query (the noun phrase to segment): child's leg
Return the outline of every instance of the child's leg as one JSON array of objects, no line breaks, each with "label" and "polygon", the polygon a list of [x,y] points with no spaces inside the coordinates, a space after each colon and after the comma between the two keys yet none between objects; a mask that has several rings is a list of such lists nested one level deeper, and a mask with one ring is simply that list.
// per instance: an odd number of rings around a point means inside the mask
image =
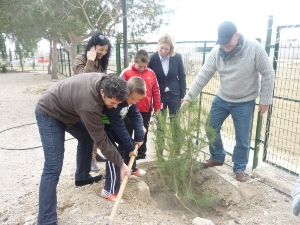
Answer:
[{"label": "child's leg", "polygon": [[141,113],[143,120],[143,124],[147,131],[146,132],[144,135],[143,144],[139,149],[138,151],[138,155],[136,159],[138,160],[139,159],[145,159],[146,157],[146,153],[147,149],[146,145],[147,141],[147,137],[149,126],[151,115],[152,110],[151,108],[149,112],[141,112]]},{"label": "child's leg", "polygon": [[107,193],[108,196],[112,194],[118,194],[120,187],[120,167],[117,166],[109,161],[107,161],[106,164],[105,186],[104,188]]},{"label": "child's leg", "polygon": [[[128,150],[124,148],[123,152],[123,156],[124,162],[127,166],[128,165],[130,160],[129,153],[129,151]],[[136,160],[134,160],[132,167],[132,172],[135,172],[137,169],[136,164]]]},{"label": "child's leg", "polygon": [[93,149],[92,160],[95,161],[96,161],[97,149],[97,145],[95,144],[93,145]]}]

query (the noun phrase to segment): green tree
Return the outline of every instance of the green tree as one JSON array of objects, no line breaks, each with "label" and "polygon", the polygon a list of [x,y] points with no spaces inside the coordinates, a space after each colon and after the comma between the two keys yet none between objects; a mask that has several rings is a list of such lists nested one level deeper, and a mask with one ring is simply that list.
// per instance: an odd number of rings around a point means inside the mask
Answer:
[{"label": "green tree", "polygon": [[1,4],[0,10],[1,20],[1,26],[2,32],[6,34],[6,38],[10,39],[10,40],[15,46],[16,54],[19,56],[20,64],[23,71],[23,58],[32,55],[33,52],[37,50],[38,43],[43,36],[43,31],[42,27],[38,26],[39,10],[36,6],[32,7],[32,0],[25,0],[21,2],[16,0],[3,0]]},{"label": "green tree", "polygon": [[7,57],[6,47],[5,42],[6,38],[5,40],[5,35],[0,32],[0,50],[2,61],[5,61]]},{"label": "green tree", "polygon": [[[51,41],[57,40],[70,54],[71,61],[75,59],[77,45],[82,43],[95,33],[96,30],[102,30],[112,37],[121,32],[121,25],[123,18],[121,0],[25,0],[21,1],[17,0],[3,0],[0,13],[5,31],[11,38],[16,37],[25,44],[28,39],[36,42],[42,38]],[[166,7],[161,1],[155,0],[145,0],[141,1],[133,0],[127,0],[128,16],[127,14],[129,29],[135,36],[145,35],[158,29],[162,24],[166,24],[168,16],[174,11],[170,7]],[[58,60],[53,57],[53,67],[57,68]],[[57,46],[53,44],[52,53]],[[52,69],[52,75],[58,71]]]}]

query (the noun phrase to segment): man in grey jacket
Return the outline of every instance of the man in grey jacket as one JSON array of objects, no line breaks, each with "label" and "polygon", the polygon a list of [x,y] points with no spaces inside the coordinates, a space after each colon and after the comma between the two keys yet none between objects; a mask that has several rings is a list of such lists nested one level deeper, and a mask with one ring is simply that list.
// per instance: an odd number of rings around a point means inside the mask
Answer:
[{"label": "man in grey jacket", "polygon": [[[107,159],[116,165],[121,169],[121,177],[132,174],[115,147],[110,141],[106,134],[102,120],[102,116],[104,107],[111,108],[115,108],[128,97],[129,91],[126,81],[122,78],[115,76],[109,76],[99,73],[87,73],[79,76],[70,77],[55,84],[46,91],[40,98],[36,108],[35,114],[43,147],[45,160],[39,188],[39,211],[37,224],[57,224],[57,215],[56,211],[57,201],[56,190],[63,164],[64,152],[65,132],[69,133],[78,140],[76,162],[77,167],[75,175],[75,185],[80,186],[98,182],[103,176],[93,177],[89,174],[91,169],[91,161],[94,142]],[[132,155],[138,155],[135,150]]]},{"label": "man in grey jacket", "polygon": [[[234,163],[233,170],[238,181],[246,181],[246,176],[244,172],[248,163],[248,156],[250,141],[250,131],[252,115],[255,107],[255,100],[259,95],[260,99],[258,110],[261,114],[265,113],[268,109],[272,101],[275,74],[267,55],[263,48],[257,41],[244,38],[237,30],[236,25],[229,21],[224,21],[218,28],[218,39],[216,45],[209,54],[205,63],[197,75],[184,99],[182,106],[189,105],[192,100],[197,97],[216,72],[220,74],[220,82],[218,90],[211,107],[209,121],[207,121],[207,125],[214,128],[217,132],[216,141],[209,147],[211,156],[210,159],[203,163],[204,167],[222,166],[224,162],[226,153],[224,149],[220,133],[222,124],[229,115],[231,115],[234,123],[236,138],[236,144],[233,151],[232,160]],[[260,74],[262,77],[260,89]]]}]

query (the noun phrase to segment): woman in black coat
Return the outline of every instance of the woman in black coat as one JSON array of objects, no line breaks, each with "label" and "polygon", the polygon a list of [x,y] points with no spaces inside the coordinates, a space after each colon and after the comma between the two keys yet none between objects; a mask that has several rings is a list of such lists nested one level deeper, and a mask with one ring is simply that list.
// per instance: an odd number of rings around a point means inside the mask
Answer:
[{"label": "woman in black coat", "polygon": [[158,51],[150,56],[150,62],[148,67],[154,71],[156,75],[160,90],[161,102],[163,105],[162,111],[165,111],[168,107],[170,119],[179,110],[184,97],[186,92],[186,76],[183,64],[182,56],[178,53],[175,53],[174,46],[174,40],[172,36],[167,33],[159,38],[158,43]]}]

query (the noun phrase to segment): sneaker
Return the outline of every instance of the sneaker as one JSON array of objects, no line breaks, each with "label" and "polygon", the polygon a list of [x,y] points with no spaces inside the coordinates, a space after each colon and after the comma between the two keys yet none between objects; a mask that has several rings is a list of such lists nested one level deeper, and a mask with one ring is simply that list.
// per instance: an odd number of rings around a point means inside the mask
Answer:
[{"label": "sneaker", "polygon": [[[103,188],[102,187],[101,194],[100,193],[101,197],[102,197],[109,200],[109,201],[114,202],[117,200],[117,194],[111,194],[108,192]],[[120,201],[121,205],[122,203],[123,205],[124,201],[122,198]]]},{"label": "sneaker", "polygon": [[96,163],[95,159],[94,161],[93,159],[91,162],[91,171],[96,172],[98,172],[100,169]]},{"label": "sneaker", "polygon": [[131,173],[131,175],[135,175],[136,176],[141,177],[145,175],[146,175],[146,171],[142,169],[139,169],[138,167],[137,171]]}]

